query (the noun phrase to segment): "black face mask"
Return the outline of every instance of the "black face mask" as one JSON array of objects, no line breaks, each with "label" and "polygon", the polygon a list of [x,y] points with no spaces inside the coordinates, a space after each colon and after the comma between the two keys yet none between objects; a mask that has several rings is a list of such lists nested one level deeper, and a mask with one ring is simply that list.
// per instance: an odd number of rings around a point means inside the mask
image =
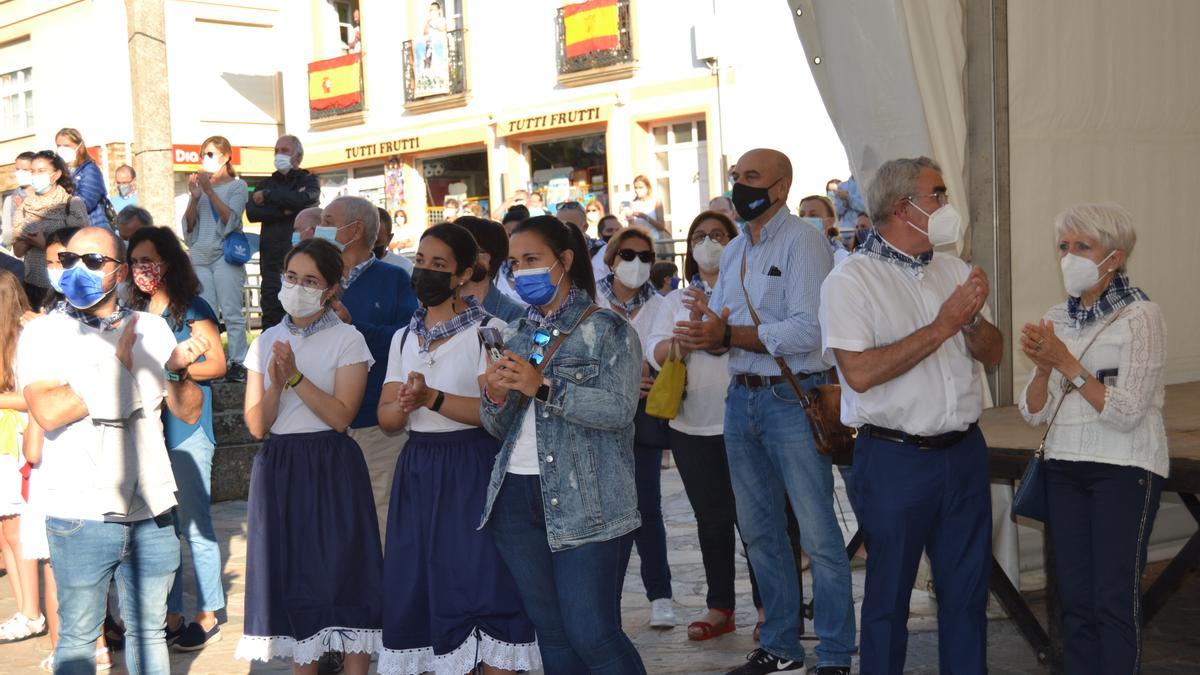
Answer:
[{"label": "black face mask", "polygon": [[372,249],[374,256],[378,259],[382,260],[386,256],[387,250],[387,246],[377,246]]},{"label": "black face mask", "polygon": [[418,299],[424,306],[431,307],[441,305],[454,294],[451,285],[452,277],[451,273],[423,268],[414,268],[411,277],[411,284]]},{"label": "black face mask", "polygon": [[612,233],[607,233],[609,234],[603,234],[602,233],[601,238],[605,243],[609,242],[613,235]]},{"label": "black face mask", "polygon": [[769,189],[779,182],[780,178],[767,187],[755,187],[738,182],[733,186],[731,200],[739,217],[748,222],[756,219],[772,207],[776,203],[770,200]]}]

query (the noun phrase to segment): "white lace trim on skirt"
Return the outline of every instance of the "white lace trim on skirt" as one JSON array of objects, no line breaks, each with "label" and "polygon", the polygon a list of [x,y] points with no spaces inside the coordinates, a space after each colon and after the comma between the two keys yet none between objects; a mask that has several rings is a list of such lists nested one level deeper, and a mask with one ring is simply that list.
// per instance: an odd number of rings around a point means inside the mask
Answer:
[{"label": "white lace trim on skirt", "polygon": [[381,648],[377,671],[382,675],[416,675],[432,671],[440,675],[460,675],[473,671],[480,662],[499,669],[518,671],[533,671],[541,668],[540,654],[536,642],[516,644],[497,640],[481,630],[476,630],[455,650],[447,654],[435,655],[432,647],[401,650]]},{"label": "white lace trim on skirt", "polygon": [[289,636],[265,636],[243,635],[240,639],[235,655],[237,659],[255,661],[269,661],[275,659],[289,659],[299,666],[317,661],[326,651],[375,654],[382,648],[382,630],[338,627],[328,627],[307,638],[299,640]]}]

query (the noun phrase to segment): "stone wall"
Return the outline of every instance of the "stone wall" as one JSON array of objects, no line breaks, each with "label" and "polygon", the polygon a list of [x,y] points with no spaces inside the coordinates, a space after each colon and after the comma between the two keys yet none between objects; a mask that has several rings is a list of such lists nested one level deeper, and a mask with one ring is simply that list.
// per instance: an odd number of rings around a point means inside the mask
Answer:
[{"label": "stone wall", "polygon": [[255,454],[261,445],[249,432],[244,422],[243,415],[244,384],[226,383],[213,384],[214,431],[217,443],[212,468],[212,502],[247,499],[250,473]]}]

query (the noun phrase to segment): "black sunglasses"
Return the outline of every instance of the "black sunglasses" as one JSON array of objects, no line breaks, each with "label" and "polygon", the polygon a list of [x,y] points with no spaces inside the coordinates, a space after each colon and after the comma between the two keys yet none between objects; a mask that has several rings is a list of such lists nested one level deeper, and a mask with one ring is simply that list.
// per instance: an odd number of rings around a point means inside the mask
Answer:
[{"label": "black sunglasses", "polygon": [[112,262],[118,264],[124,264],[122,261],[97,253],[78,254],[71,252],[59,252],[58,257],[59,261],[64,269],[69,269],[75,266],[81,259],[88,270],[97,271],[101,270],[105,262]]},{"label": "black sunglasses", "polygon": [[651,251],[645,251],[637,252],[631,249],[623,248],[618,251],[618,256],[623,260],[628,261],[632,261],[636,258],[642,262],[647,263],[653,262],[655,258],[655,253]]},{"label": "black sunglasses", "polygon": [[582,206],[579,202],[575,201],[569,201],[565,202],[562,202],[557,205],[557,210],[583,210]]}]

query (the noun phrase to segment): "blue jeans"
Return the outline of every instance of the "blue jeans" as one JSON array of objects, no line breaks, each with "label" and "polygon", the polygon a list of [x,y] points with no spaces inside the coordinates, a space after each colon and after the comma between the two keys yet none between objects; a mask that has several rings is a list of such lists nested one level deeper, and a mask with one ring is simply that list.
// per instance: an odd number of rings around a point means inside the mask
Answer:
[{"label": "blue jeans", "polygon": [[[198,612],[216,611],[226,606],[221,577],[222,567],[221,556],[211,518],[211,473],[214,448],[202,428],[177,447],[170,450],[169,455],[177,487],[178,506],[175,510],[176,531],[187,543],[191,553],[196,590]],[[181,564],[177,569],[168,600],[168,613],[183,614],[183,572]]]},{"label": "blue jeans", "polygon": [[170,668],[165,636],[165,622],[168,591],[180,559],[179,543],[168,514],[129,524],[47,517],[46,525],[52,564],[56,580],[61,624],[59,641],[55,653],[55,672],[64,675],[95,672],[95,642],[100,637],[106,609],[108,586],[115,573],[126,632],[126,666],[131,675],[168,673]]},{"label": "blue jeans", "polygon": [[991,566],[991,512],[987,446],[977,427],[956,445],[943,449],[930,449],[859,435],[855,448],[855,481],[868,556],[862,615],[861,673],[901,675],[905,662],[910,598],[922,553],[928,553],[937,593],[939,673],[969,674],[986,672],[986,607]]},{"label": "blue jeans", "polygon": [[621,563],[622,579],[626,573],[633,548],[636,543],[640,559],[640,571],[647,598],[652,601],[672,597],[671,576],[667,555],[666,534],[661,505],[661,472],[662,450],[636,445],[634,449],[635,480],[639,510],[642,522],[640,528],[634,532],[632,537],[625,537]]},{"label": "blue jeans", "polygon": [[1140,578],[1145,566],[1147,546],[1159,504],[1164,478],[1142,468],[1079,461],[1049,460],[1046,464],[1048,511],[1047,527],[1054,549],[1059,594],[1062,604],[1065,672],[1069,674],[1140,673],[1141,637]]},{"label": "blue jeans", "polygon": [[[801,591],[787,533],[784,502],[789,500],[800,527],[801,546],[810,555],[814,602],[814,630],[820,641],[816,648],[817,666],[849,666],[855,646],[855,621],[850,570],[840,529],[833,513],[832,460],[817,453],[805,413],[794,391],[785,383],[754,389],[734,383],[728,388],[724,426],[727,455],[736,501],[739,527],[764,601],[765,621],[761,630],[761,646],[772,655],[802,662],[806,653],[799,641]],[[823,375],[801,381],[806,388],[823,383]]]},{"label": "blue jeans", "polygon": [[555,552],[550,551],[545,528],[540,477],[507,474],[495,500],[489,523],[497,548],[516,581],[525,609],[535,626],[544,672],[559,675],[616,675],[645,674],[645,669],[635,647],[620,628],[620,596],[623,577],[621,563],[624,540],[633,534]]}]

